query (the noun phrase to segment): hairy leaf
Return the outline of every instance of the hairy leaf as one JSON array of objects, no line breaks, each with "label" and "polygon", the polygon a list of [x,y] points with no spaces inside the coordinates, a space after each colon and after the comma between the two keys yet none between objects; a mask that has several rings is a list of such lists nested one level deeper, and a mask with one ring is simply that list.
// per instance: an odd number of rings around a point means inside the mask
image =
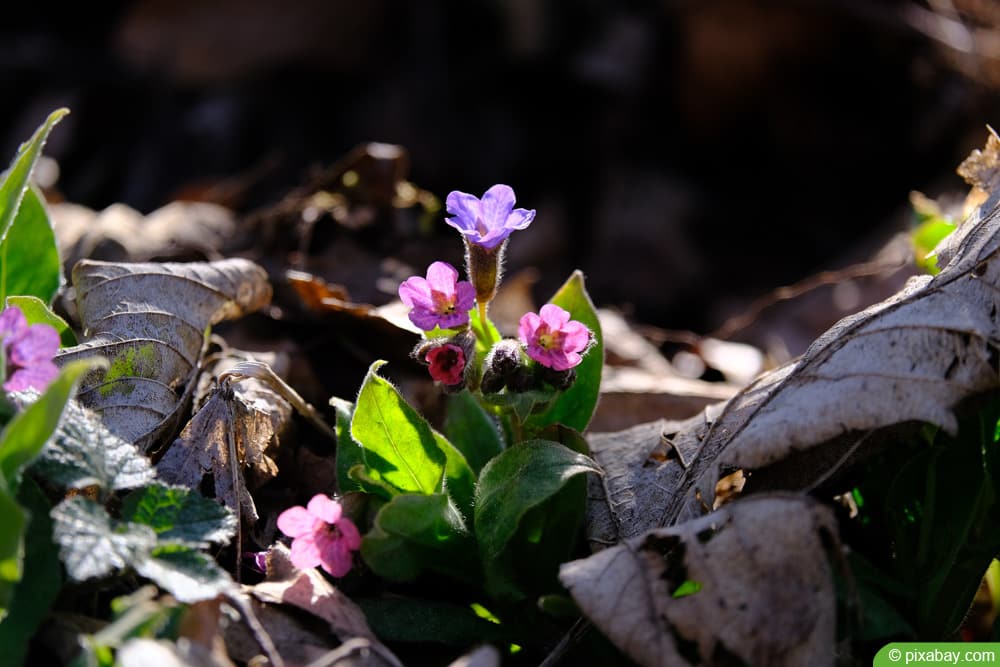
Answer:
[{"label": "hairy leaf", "polygon": [[0,180],[0,243],[6,238],[13,223],[29,185],[30,176],[40,156],[44,145],[53,127],[63,117],[70,112],[66,109],[59,109],[50,114],[46,120],[36,131],[30,140],[21,145],[9,169]]},{"label": "hairy leaf", "polygon": [[16,215],[0,245],[0,302],[10,295],[22,295],[33,296],[46,303],[50,303],[63,280],[61,264],[53,228],[41,194],[32,185],[25,192]]},{"label": "hairy leaf", "polygon": [[137,487],[150,482],[156,477],[148,458],[133,445],[116,436],[105,427],[95,413],[83,407],[74,399],[67,404],[65,416],[52,439],[32,465],[32,470],[54,484],[68,488],[81,488],[95,484],[107,492]]},{"label": "hairy leaf", "polygon": [[156,544],[156,532],[146,525],[114,521],[101,506],[81,496],[75,496],[60,502],[52,511],[51,515],[54,521],[53,539],[60,546],[60,555],[70,577],[78,581],[109,574],[115,570],[134,566],[146,557]]},{"label": "hairy leaf", "polygon": [[137,572],[151,580],[182,602],[191,603],[214,598],[221,594],[235,592],[235,585],[226,572],[215,561],[205,554],[191,547],[177,544],[164,544],[152,549],[147,557],[137,559],[134,565]]},{"label": "hairy leaf", "polygon": [[351,423],[351,435],[361,446],[365,465],[379,473],[381,479],[403,492],[413,492],[428,495],[440,492],[447,457],[439,446],[430,425],[407,403],[391,383],[377,375],[376,371],[386,362],[375,362],[371,367],[360,390]]},{"label": "hairy leaf", "polygon": [[78,398],[82,403],[98,412],[111,432],[145,450],[155,447],[160,437],[174,431],[193,390],[193,380],[200,363],[205,334],[208,327],[223,320],[235,318],[266,305],[272,292],[263,269],[245,259],[232,259],[215,262],[182,264],[121,264],[83,260],[72,270],[80,317],[87,336],[82,344],[60,351],[55,360],[60,364],[82,356],[99,354],[110,359],[109,371],[86,378]]},{"label": "hairy leaf", "polygon": [[504,447],[498,425],[486,412],[474,397],[466,391],[449,396],[444,426],[444,431],[448,438],[464,455],[475,474],[479,473],[488,461],[500,453]]},{"label": "hairy leaf", "polygon": [[481,552],[486,559],[496,558],[506,547],[527,512],[553,496],[575,475],[601,471],[592,460],[558,443],[542,440],[532,440],[517,445],[503,452],[484,467],[480,476],[475,513],[475,529]]},{"label": "hairy leaf", "polygon": [[473,543],[461,515],[446,495],[441,493],[430,495],[406,494],[398,495],[380,509],[372,529],[363,538],[361,552],[366,564],[380,576],[393,581],[410,581],[424,571],[433,571],[451,574],[475,582],[477,565]]},{"label": "hairy leaf", "polygon": [[225,544],[236,532],[236,518],[222,505],[184,487],[173,487],[157,483],[142,488],[130,494],[122,501],[121,515],[123,520],[149,526],[154,529],[160,541],[171,541],[194,547],[206,547],[211,543]]}]

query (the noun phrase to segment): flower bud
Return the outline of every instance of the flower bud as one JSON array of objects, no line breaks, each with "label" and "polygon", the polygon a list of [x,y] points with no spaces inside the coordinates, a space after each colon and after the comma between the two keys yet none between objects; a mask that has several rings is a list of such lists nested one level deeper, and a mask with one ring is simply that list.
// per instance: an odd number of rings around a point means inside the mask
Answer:
[{"label": "flower bud", "polygon": [[468,331],[464,331],[450,338],[424,341],[416,346],[411,354],[414,359],[428,365],[431,377],[443,386],[447,392],[457,392],[464,388],[475,358],[475,337]]},{"label": "flower bud", "polygon": [[572,368],[560,371],[538,364],[536,367],[536,372],[540,380],[551,385],[556,389],[560,391],[568,389],[576,381],[576,371]]},{"label": "flower bud", "polygon": [[487,355],[484,366],[484,372],[481,387],[483,393],[497,393],[516,380],[519,370],[523,369],[523,363],[520,344],[515,339],[503,339],[494,345]]}]

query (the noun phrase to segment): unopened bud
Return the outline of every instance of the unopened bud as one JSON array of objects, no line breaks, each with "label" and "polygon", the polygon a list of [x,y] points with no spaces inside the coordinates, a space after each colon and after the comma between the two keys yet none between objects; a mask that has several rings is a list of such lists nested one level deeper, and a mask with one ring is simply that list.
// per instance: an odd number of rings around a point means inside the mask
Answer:
[{"label": "unopened bud", "polygon": [[494,345],[487,355],[481,385],[482,392],[487,394],[500,392],[505,386],[513,390],[515,385],[520,384],[518,377],[523,369],[523,363],[520,344],[515,339],[503,339]]}]

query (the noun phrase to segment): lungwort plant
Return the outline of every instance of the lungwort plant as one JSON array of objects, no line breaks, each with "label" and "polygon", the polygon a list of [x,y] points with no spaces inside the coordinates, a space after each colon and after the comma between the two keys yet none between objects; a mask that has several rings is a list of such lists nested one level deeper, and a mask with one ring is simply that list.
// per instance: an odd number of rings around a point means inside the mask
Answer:
[{"label": "lungwort plant", "polygon": [[[379,372],[385,362],[373,363],[353,404],[336,398],[338,447],[337,466],[340,492],[367,494],[375,509],[372,525],[360,542],[360,553],[367,566],[386,581],[407,582],[432,572],[485,593],[498,605],[517,605],[561,590],[556,579],[558,566],[569,557],[581,529],[586,503],[586,472],[599,472],[579,431],[586,429],[597,402],[603,357],[599,322],[580,273],[575,273],[538,313],[528,312],[521,318],[517,338],[502,338],[487,314],[502,276],[503,261],[511,233],[529,226],[536,212],[516,207],[512,188],[496,184],[480,198],[457,191],[447,197],[448,223],[462,233],[465,248],[467,281],[449,263],[433,262],[423,276],[413,276],[399,285],[399,297],[409,309],[409,318],[424,334],[412,354],[449,396],[443,432],[434,429]],[[351,528],[339,532],[345,539],[328,541],[331,549],[350,542]],[[315,565],[317,559],[302,556],[301,565]]]}]

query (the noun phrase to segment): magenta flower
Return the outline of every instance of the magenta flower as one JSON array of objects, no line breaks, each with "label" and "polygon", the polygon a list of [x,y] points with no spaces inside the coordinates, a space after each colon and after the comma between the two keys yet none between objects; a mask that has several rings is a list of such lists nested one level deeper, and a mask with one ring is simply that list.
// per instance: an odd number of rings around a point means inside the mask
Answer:
[{"label": "magenta flower", "polygon": [[19,308],[10,305],[0,313],[0,337],[6,362],[4,389],[11,392],[32,389],[42,392],[58,374],[58,367],[51,361],[60,346],[59,333],[52,327],[45,324],[36,324],[28,326],[25,316]]},{"label": "magenta flower", "polygon": [[427,352],[425,359],[429,365],[429,372],[433,379],[445,385],[456,385],[462,383],[466,360],[465,354],[461,347],[450,343],[434,347]]},{"label": "magenta flower", "polygon": [[570,313],[553,304],[545,304],[538,314],[530,312],[522,316],[519,325],[519,338],[526,347],[529,357],[546,367],[559,371],[569,370],[582,362],[581,353],[588,347],[590,340],[590,330],[580,322],[570,320]]},{"label": "magenta flower", "polygon": [[498,184],[488,189],[481,199],[465,192],[453,191],[447,196],[446,203],[447,212],[456,217],[446,219],[447,223],[460,231],[469,243],[493,249],[507,239],[512,231],[525,229],[535,217],[535,210],[514,209],[515,197],[513,189],[506,185]]},{"label": "magenta flower", "polygon": [[317,494],[310,500],[307,507],[297,506],[289,508],[280,514],[277,520],[277,526],[285,534],[293,538],[290,555],[292,563],[298,568],[307,569],[319,566],[334,577],[342,577],[348,573],[353,563],[351,552],[360,549],[361,537],[355,524],[343,515],[340,503],[323,494]]},{"label": "magenta flower", "polygon": [[432,263],[427,269],[427,279],[417,276],[410,277],[399,286],[399,295],[404,304],[412,308],[409,318],[416,326],[425,331],[433,330],[438,325],[444,330],[467,325],[469,321],[468,311],[473,307],[475,300],[475,291],[470,282],[458,280],[458,271],[450,264],[441,261]]}]

